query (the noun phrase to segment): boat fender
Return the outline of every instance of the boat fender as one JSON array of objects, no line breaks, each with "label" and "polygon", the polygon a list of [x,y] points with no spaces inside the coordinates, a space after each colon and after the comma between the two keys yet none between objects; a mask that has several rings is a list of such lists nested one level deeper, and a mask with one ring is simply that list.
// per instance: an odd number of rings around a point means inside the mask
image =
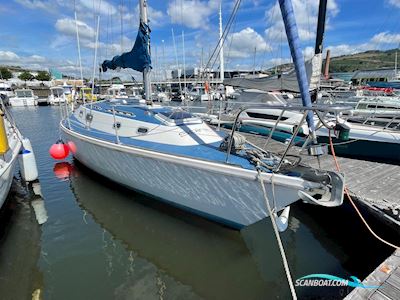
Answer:
[{"label": "boat fender", "polygon": [[38,179],[38,171],[35,156],[29,139],[23,137],[22,142],[22,149],[19,154],[18,157],[19,167],[20,165],[21,176],[24,181],[29,182],[34,181]]},{"label": "boat fender", "polygon": [[7,134],[5,126],[4,117],[4,113],[1,109],[0,112],[0,154],[2,155],[6,153],[9,149],[9,146]]},{"label": "boat fender", "polygon": [[349,139],[350,128],[345,124],[343,123],[337,123],[335,127],[335,131],[338,132],[337,135],[340,140],[344,141],[348,141]]},{"label": "boat fender", "polygon": [[290,210],[290,206],[286,206],[288,207],[285,207],[281,214],[278,216],[276,213],[274,217],[275,217],[276,224],[278,228],[279,232],[283,232],[287,229],[288,225],[289,216]]}]

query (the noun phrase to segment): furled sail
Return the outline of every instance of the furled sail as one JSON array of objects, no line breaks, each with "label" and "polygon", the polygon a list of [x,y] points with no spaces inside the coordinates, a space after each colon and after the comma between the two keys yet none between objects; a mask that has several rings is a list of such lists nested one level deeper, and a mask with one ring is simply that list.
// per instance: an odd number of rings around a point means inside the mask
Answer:
[{"label": "furled sail", "polygon": [[113,70],[119,68],[129,68],[143,73],[144,69],[151,68],[151,59],[148,47],[150,38],[148,33],[150,32],[149,26],[141,22],[139,28],[138,34],[134,45],[131,51],[116,56],[111,60],[105,60],[102,64],[102,69],[104,73],[109,69]]},{"label": "furled sail", "polygon": [[[256,89],[268,92],[275,91],[286,91],[299,93],[300,91],[295,69],[289,70],[289,72],[269,77],[259,78],[227,78],[224,80],[224,84],[248,89]],[[316,90],[319,85],[321,71],[322,61],[322,54],[315,54],[311,60],[306,61],[305,66],[306,64],[307,81],[308,79],[309,87],[310,91]]]},{"label": "furled sail", "polygon": [[[298,30],[291,0],[279,0],[279,2],[287,36],[290,50],[293,60],[295,68],[301,96],[303,105],[307,107],[312,107],[312,104],[309,89],[309,81],[307,75],[305,64],[300,45],[300,39],[298,34]],[[311,130],[314,131],[314,124],[313,115],[312,111],[308,111],[307,120],[308,125]]]}]

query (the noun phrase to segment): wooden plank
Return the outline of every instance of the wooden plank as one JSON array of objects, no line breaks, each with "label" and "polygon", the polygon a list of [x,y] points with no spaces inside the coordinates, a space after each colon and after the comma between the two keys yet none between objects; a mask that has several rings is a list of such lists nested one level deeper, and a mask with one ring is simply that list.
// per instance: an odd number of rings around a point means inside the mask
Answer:
[{"label": "wooden plank", "polygon": [[381,299],[386,300],[396,300],[400,299],[400,250],[396,250],[395,252],[375,269],[363,282],[364,285],[374,285],[380,287],[377,289],[368,289],[356,288],[344,299],[348,300],[363,299],[370,299],[377,300]]},{"label": "wooden plank", "polygon": [[[400,192],[400,166],[348,158],[338,157],[338,161],[341,167],[341,171],[345,176],[346,184],[357,201],[361,202],[370,209],[376,210],[380,214],[375,214],[379,217],[390,223],[394,228],[398,229],[400,222]],[[332,155],[324,155],[318,158],[299,153],[301,148],[299,147],[293,147],[288,154],[300,155],[302,159],[302,163],[312,167],[332,171],[336,171],[334,161]],[[239,133],[245,136],[248,141],[268,151],[280,154],[284,152],[286,145],[272,139],[265,148],[267,137],[245,133]],[[397,208],[398,213],[397,216],[391,213],[392,208]]]},{"label": "wooden plank", "polygon": [[[394,286],[388,283],[388,280],[384,283],[383,283],[379,289],[379,292],[383,294],[389,298],[390,299],[399,299],[400,297],[400,290],[398,289]],[[391,277],[387,278],[389,279]]]},{"label": "wooden plank", "polygon": [[[371,297],[370,297],[367,299],[373,300],[391,300],[391,299],[387,297],[387,296],[383,294],[378,290],[374,292]],[[367,298],[358,298],[361,299],[365,299]],[[351,298],[354,299],[358,299],[356,298]]]}]

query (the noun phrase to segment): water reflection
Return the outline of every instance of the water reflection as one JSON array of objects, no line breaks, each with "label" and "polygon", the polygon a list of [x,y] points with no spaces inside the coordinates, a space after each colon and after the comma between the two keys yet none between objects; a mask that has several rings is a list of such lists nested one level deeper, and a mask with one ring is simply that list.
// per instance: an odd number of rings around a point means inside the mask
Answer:
[{"label": "water reflection", "polygon": [[43,275],[37,265],[41,252],[40,240],[41,238],[41,228],[37,222],[35,213],[30,201],[43,201],[40,196],[35,194],[31,187],[28,189],[22,185],[20,181],[14,180],[9,196],[0,211],[0,299],[32,299],[32,293],[38,294],[42,293],[43,287]]},{"label": "water reflection", "polygon": [[[133,295],[147,295],[151,299],[162,293],[168,299],[175,299],[178,295],[184,299],[188,298],[223,299],[246,299],[285,298],[290,296],[280,256],[272,230],[269,218],[238,232],[168,206],[114,184],[92,172],[75,161],[75,165],[68,167],[70,173],[71,187],[80,206],[86,212],[103,228],[103,252],[109,268],[107,272],[112,272],[113,260],[119,259],[114,244],[115,240],[122,241],[129,253],[126,257],[126,274],[122,283],[115,290],[115,295],[124,299]],[[289,228],[282,236],[294,279],[312,273],[326,273],[344,276],[356,275],[362,278],[368,273],[359,272],[358,265],[362,264],[369,270],[389,253],[386,249],[379,248],[374,241],[365,240],[365,236],[359,238],[359,246],[353,244],[351,239],[354,229],[349,233],[343,232],[341,240],[329,238],[338,229],[343,230],[342,226],[332,226],[330,222],[343,214],[340,210],[332,211],[311,209],[312,216],[303,210],[301,205],[296,205],[293,210]],[[317,297],[321,294],[335,298],[348,293],[350,289],[298,288],[299,297]],[[362,261],[366,257],[348,256],[368,244],[373,249],[379,250],[378,260],[371,261]],[[346,265],[351,258],[352,264],[348,269]],[[333,216],[324,221],[331,212]]]},{"label": "water reflection", "polygon": [[[136,282],[132,285],[124,286],[133,292],[145,286],[154,292],[158,290],[154,285],[159,281],[168,283],[163,293],[167,296],[179,295],[184,298],[197,296],[206,298],[223,299],[242,299],[254,294],[266,295],[268,288],[273,288],[274,284],[266,284],[258,274],[258,269],[241,237],[240,233],[156,202],[134,192],[122,189],[97,176],[80,165],[72,172],[71,181],[71,187],[81,207],[90,213],[94,219],[116,239],[121,240],[126,244],[130,252],[129,257],[134,257],[136,269],[128,278],[128,282]],[[105,240],[103,248],[109,261],[110,259],[111,241]],[[138,279],[143,284],[137,285]],[[117,187],[121,192],[115,191]]]}]

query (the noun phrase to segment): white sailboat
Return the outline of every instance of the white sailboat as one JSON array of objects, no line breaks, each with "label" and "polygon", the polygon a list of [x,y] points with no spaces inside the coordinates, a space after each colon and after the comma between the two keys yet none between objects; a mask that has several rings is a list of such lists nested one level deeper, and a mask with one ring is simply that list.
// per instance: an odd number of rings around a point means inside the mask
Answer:
[{"label": "white sailboat", "polygon": [[7,197],[10,190],[15,171],[18,163],[18,155],[21,149],[22,145],[21,141],[19,137],[20,134],[17,129],[13,127],[11,123],[4,117],[0,117],[3,121],[0,121],[4,127],[4,133],[2,128],[0,126],[0,147],[2,148],[0,151],[1,155],[0,162],[0,209],[5,201]]},{"label": "white sailboat", "polygon": [[1,102],[0,109],[0,208],[2,207],[9,193],[14,176],[18,163],[19,163],[22,178],[26,181],[35,181],[38,177],[38,173],[35,159],[30,141],[22,136],[15,124],[11,116],[8,112],[6,107]]},{"label": "white sailboat", "polygon": [[[112,99],[83,105],[61,122],[61,129],[64,141],[68,143],[76,159],[94,171],[122,185],[149,195],[162,201],[232,227],[239,228],[252,224],[270,215],[264,201],[270,201],[275,214],[301,198],[307,202],[331,207],[342,204],[344,181],[342,176],[334,172],[324,172],[303,166],[298,163],[262,150],[248,143],[239,136],[232,134],[226,137],[215,131],[200,119],[178,108],[163,107],[152,103],[149,76],[151,60],[149,55],[150,51],[149,29],[147,23],[147,1],[140,0],[140,25],[138,37],[132,50],[103,63],[103,71],[120,67],[130,67],[143,73],[146,101],[135,99]],[[263,193],[260,183],[266,187],[266,194]]]}]

